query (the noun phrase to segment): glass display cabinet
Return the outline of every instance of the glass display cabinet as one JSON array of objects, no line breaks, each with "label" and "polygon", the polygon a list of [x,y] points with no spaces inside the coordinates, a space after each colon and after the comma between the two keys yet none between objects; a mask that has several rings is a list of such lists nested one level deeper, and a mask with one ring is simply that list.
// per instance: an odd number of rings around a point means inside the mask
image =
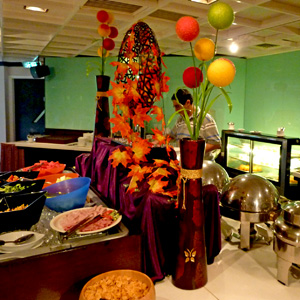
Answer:
[{"label": "glass display cabinet", "polygon": [[224,154],[223,166],[231,177],[246,173],[248,172],[259,175],[271,181],[278,189],[280,194],[290,199],[300,199],[300,189],[298,185],[298,181],[294,179],[293,172],[300,171],[300,138],[278,137],[274,135],[264,135],[257,132],[241,132],[234,130],[222,130],[222,151]]}]

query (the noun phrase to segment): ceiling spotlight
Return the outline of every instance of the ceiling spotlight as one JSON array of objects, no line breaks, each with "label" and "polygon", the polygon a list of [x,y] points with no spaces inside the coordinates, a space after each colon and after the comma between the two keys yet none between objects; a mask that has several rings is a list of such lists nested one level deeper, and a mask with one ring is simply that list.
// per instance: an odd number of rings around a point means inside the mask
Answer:
[{"label": "ceiling spotlight", "polygon": [[48,9],[44,9],[39,7],[31,6],[24,6],[24,9],[38,12],[42,12],[44,13],[48,12]]},{"label": "ceiling spotlight", "polygon": [[236,43],[233,42],[233,44],[232,42],[229,48],[231,53],[236,53],[238,51],[239,47]]},{"label": "ceiling spotlight", "polygon": [[210,4],[218,0],[190,0],[188,1],[195,2],[203,4]]}]

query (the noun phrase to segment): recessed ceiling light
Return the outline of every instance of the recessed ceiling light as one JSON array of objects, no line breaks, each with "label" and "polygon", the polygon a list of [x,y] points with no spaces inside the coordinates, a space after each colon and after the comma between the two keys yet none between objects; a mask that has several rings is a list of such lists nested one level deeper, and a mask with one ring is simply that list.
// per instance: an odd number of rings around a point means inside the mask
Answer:
[{"label": "recessed ceiling light", "polygon": [[233,44],[232,42],[229,48],[231,52],[232,53],[236,53],[238,51],[239,47],[236,43],[233,42]]},{"label": "recessed ceiling light", "polygon": [[195,2],[203,4],[210,4],[218,0],[190,0],[188,1]]},{"label": "recessed ceiling light", "polygon": [[44,13],[48,12],[48,9],[44,9],[39,7],[33,6],[24,6],[24,9],[38,12],[42,12]]}]

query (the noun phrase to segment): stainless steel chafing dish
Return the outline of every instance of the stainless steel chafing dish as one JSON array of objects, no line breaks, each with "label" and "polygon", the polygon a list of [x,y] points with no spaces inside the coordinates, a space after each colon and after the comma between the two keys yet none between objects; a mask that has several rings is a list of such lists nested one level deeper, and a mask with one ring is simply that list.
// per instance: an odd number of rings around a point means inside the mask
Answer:
[{"label": "stainless steel chafing dish", "polygon": [[203,186],[211,184],[215,185],[221,194],[222,190],[226,184],[230,182],[230,179],[228,174],[224,168],[220,165],[214,161],[204,160],[203,163],[203,173],[202,180]]},{"label": "stainless steel chafing dish", "polygon": [[232,218],[241,222],[240,229],[240,249],[250,249],[250,230],[253,223],[262,223],[275,220],[274,219],[280,214],[279,193],[275,186],[268,180],[260,176],[252,174],[245,174],[234,177],[223,189],[221,196],[221,214],[227,217]]},{"label": "stainless steel chafing dish", "polygon": [[277,255],[277,280],[288,286],[288,280],[289,270],[292,265],[300,265],[300,201],[292,201],[283,207],[283,210],[279,217],[275,220],[274,225],[274,239],[273,248]]}]

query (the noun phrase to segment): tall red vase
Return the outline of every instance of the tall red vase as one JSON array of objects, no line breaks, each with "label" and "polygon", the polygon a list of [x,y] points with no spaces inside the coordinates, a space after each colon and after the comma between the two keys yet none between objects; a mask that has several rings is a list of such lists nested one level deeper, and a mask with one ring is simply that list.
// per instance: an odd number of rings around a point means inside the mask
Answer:
[{"label": "tall red vase", "polygon": [[180,191],[178,201],[178,237],[175,267],[172,276],[172,280],[174,285],[179,288],[189,290],[201,288],[207,283],[207,268],[204,225],[204,216],[202,196],[202,169],[205,145],[203,138],[196,141],[188,139],[183,139],[180,141],[181,173],[181,178]]},{"label": "tall red vase", "polygon": [[109,118],[110,120],[109,109],[109,104],[108,100],[107,91],[109,90],[110,78],[109,76],[104,75],[100,75],[96,77],[97,88],[96,103],[95,126],[94,131],[94,136],[97,137],[109,137],[111,132],[110,129],[110,125]]}]

